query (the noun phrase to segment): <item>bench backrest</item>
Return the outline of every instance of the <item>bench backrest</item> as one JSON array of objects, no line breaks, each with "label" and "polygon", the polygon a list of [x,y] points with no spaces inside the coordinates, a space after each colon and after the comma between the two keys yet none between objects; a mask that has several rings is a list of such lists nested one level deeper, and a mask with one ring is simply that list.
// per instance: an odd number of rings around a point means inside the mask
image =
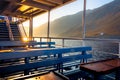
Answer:
[{"label": "bench backrest", "polygon": [[[9,74],[15,72],[22,71],[26,70],[33,69],[41,67],[45,67],[54,65],[63,63],[72,61],[77,60],[90,58],[93,56],[90,54],[86,54],[86,51],[90,51],[93,49],[90,47],[73,47],[71,48],[61,48],[47,49],[39,50],[41,49],[33,50],[29,50],[19,51],[7,53],[0,53],[0,60],[7,60],[24,58],[25,59],[25,63],[23,64],[16,65],[12,65],[0,67],[0,75]],[[50,58],[50,57],[41,61],[41,60],[39,61],[38,59],[37,63],[35,60],[35,62],[31,62],[29,61],[31,57],[43,56],[44,55],[51,56],[51,55],[55,57]],[[76,52],[81,52],[81,54],[79,54],[68,56],[63,56],[63,54],[68,54],[73,53]]]},{"label": "bench backrest", "polygon": [[30,42],[26,44],[30,47],[37,47],[35,46],[42,48],[55,48],[55,42]]}]

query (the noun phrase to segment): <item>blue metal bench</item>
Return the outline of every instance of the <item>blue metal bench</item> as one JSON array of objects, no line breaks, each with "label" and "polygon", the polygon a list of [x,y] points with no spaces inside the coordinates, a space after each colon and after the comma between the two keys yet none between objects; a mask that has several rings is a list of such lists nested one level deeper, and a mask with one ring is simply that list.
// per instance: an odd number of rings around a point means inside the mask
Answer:
[{"label": "blue metal bench", "polygon": [[[85,52],[90,51],[93,49],[90,47],[73,47],[71,48],[60,48],[44,49],[38,49],[28,50],[18,51],[12,52],[0,53],[0,61],[3,60],[19,59],[23,59],[25,61],[22,63],[10,65],[6,65],[5,67],[5,65],[0,67],[0,75],[2,76],[6,76],[4,75],[13,73],[21,71],[23,71],[26,73],[23,73],[29,75],[29,71],[32,69],[35,69],[45,67],[52,66],[56,68],[56,66],[58,71],[62,73],[63,71],[63,66],[62,64],[64,63],[73,61],[78,60],[83,60],[83,61],[89,58],[92,58],[92,54],[88,54]],[[36,57],[36,56],[40,57],[45,55],[49,56],[45,59],[38,58],[37,60],[31,61],[31,57]],[[75,52],[79,52],[80,53],[81,51],[81,54],[72,55],[68,56],[62,56],[65,54],[70,54]]]},{"label": "blue metal bench", "polygon": [[55,42],[29,42],[28,45],[29,47],[33,47],[46,48],[55,48]]}]

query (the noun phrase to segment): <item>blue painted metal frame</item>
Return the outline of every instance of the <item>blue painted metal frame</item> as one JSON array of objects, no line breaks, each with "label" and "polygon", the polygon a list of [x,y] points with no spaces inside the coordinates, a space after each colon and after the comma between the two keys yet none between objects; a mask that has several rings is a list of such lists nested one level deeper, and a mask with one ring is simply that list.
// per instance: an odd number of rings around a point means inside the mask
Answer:
[{"label": "blue painted metal frame", "polygon": [[[26,44],[29,46],[35,47],[33,46],[38,45],[40,45],[40,48],[46,48],[46,47],[51,48],[55,48],[55,42],[30,42]],[[43,45],[44,45],[44,46],[43,47]],[[45,46],[45,45],[46,45],[47,46]]]},{"label": "blue painted metal frame", "polygon": [[39,45],[37,44],[42,45],[50,44],[55,45],[55,42],[31,42],[33,43],[29,43],[29,45]]},{"label": "blue painted metal frame", "polygon": [[79,52],[90,51],[93,49],[90,47],[73,47],[71,48],[60,48],[46,49],[39,49],[27,50],[12,52],[0,53],[0,60],[11,59],[21,58],[30,57],[37,56],[46,55],[50,55],[54,54],[52,55],[57,54],[69,53],[72,52],[70,53],[75,52]]},{"label": "blue painted metal frame", "polygon": [[30,63],[18,65],[10,66],[0,68],[0,73],[6,74],[7,72],[7,74],[10,73],[18,71],[21,71],[31,69],[42,67],[51,66],[57,64],[65,62],[63,63],[68,62],[75,60],[79,60],[84,58],[85,59],[90,58],[93,56],[90,54],[87,55],[75,55],[73,56],[60,58],[50,59],[39,62]]},{"label": "blue painted metal frame", "polygon": [[[17,52],[16,50],[16,52],[4,53],[0,53],[0,60],[13,59],[25,58],[26,59],[25,64],[13,65],[6,66],[0,67],[0,75],[8,74],[16,72],[28,70],[37,68],[42,67],[44,67],[56,65],[60,64],[59,65],[58,69],[60,70],[62,67],[62,65],[61,67],[62,63],[68,62],[76,60],[85,59],[91,58],[92,56],[92,54],[86,54],[86,51],[89,51],[93,49],[90,47],[73,47],[71,48],[62,48],[46,49],[42,50],[36,49],[38,50],[26,50]],[[45,55],[56,55],[56,54],[59,56],[50,59],[46,59],[44,60],[31,63],[29,63],[29,58],[32,57],[40,56]],[[81,54],[74,55],[68,56],[62,56],[62,54],[67,53],[71,53],[74,52],[84,52]]]}]

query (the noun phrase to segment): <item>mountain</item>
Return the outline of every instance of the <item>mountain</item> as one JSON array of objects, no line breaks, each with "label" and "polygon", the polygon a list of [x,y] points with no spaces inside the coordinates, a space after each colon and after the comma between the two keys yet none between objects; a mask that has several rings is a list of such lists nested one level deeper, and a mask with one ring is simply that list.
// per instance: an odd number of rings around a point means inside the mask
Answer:
[{"label": "mountain", "polygon": [[[120,38],[120,0],[115,0],[107,4],[93,10],[87,10],[86,13],[87,13],[86,16],[86,36],[89,37],[100,37],[109,38],[107,37],[112,38]],[[72,15],[64,16],[52,22],[51,21],[50,28],[50,36],[61,37],[82,37],[82,14],[83,12],[82,11]],[[40,32],[37,31],[41,31],[41,35],[42,34],[47,32],[43,31],[47,28],[47,24],[45,24],[40,27],[41,28],[36,28],[35,30],[37,34],[39,33],[40,35]]]},{"label": "mountain", "polygon": [[[69,29],[73,28],[73,26],[79,25],[79,21],[81,21],[82,16],[82,12],[81,12],[78,14],[72,15],[64,16],[50,23],[50,35],[54,36],[58,36],[64,32],[68,31]],[[44,23],[41,27],[34,29],[36,33],[34,33],[34,35],[41,34],[43,34],[39,36],[45,36],[43,35],[47,36],[45,34],[47,30],[47,22],[45,25]]]}]

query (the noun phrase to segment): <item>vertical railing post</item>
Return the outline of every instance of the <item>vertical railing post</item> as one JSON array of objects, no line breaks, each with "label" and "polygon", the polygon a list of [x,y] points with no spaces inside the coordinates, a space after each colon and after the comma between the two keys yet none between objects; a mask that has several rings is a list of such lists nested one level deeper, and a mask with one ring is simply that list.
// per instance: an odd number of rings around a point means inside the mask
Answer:
[{"label": "vertical railing post", "polygon": [[35,40],[34,36],[33,39],[32,37],[33,41]]},{"label": "vertical railing post", "polygon": [[[48,44],[48,47],[51,48],[52,44]],[[50,37],[48,42],[51,42],[51,38]]]},{"label": "vertical railing post", "polygon": [[40,36],[40,42],[42,42],[42,38]]},{"label": "vertical railing post", "polygon": [[64,41],[65,41],[63,37],[62,42],[62,47],[65,47]]},{"label": "vertical railing post", "polygon": [[[40,42],[42,42],[42,37],[40,37]],[[40,47],[42,47],[41,44]]]}]

